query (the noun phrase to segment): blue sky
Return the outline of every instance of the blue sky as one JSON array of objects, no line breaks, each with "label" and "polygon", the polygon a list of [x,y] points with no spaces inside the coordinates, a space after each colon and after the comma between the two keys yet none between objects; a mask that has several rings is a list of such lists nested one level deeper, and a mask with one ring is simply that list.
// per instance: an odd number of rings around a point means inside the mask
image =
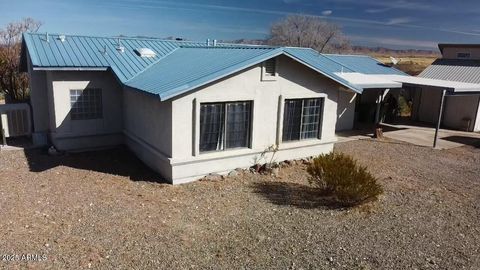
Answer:
[{"label": "blue sky", "polygon": [[41,32],[111,36],[120,34],[134,36],[139,35],[161,37],[173,36],[186,38],[192,40],[203,40],[207,38],[229,40],[244,38],[250,39],[265,38],[272,23],[289,14],[302,13],[320,17],[340,25],[353,44],[399,48],[436,49],[437,42],[480,43],[480,1],[476,0],[352,0],[245,0],[239,1],[201,0],[161,0],[32,0],[0,0],[0,25],[26,17],[32,17],[43,22]]}]

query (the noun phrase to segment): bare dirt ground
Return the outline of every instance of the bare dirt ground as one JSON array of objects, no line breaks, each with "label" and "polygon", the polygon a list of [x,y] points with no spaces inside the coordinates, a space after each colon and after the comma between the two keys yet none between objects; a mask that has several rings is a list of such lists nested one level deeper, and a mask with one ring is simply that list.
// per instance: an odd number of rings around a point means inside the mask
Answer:
[{"label": "bare dirt ground", "polygon": [[[384,186],[385,194],[376,202],[355,209],[343,209],[324,204],[309,186],[303,164],[282,168],[279,177],[244,174],[218,181],[203,181],[177,186],[156,183],[159,177],[147,169],[126,150],[118,150],[53,157],[38,151],[0,151],[0,257],[0,268],[21,269],[28,267],[35,269],[143,269],[147,268],[184,269],[480,269],[480,149],[473,146],[443,151],[403,144],[368,141],[353,141],[336,145],[336,150],[351,154],[367,165]],[[43,261],[18,261],[26,254],[38,255]]]},{"label": "bare dirt ground", "polygon": [[[419,74],[436,60],[437,56],[396,56],[400,61],[396,67],[401,70],[410,75],[415,76]],[[391,64],[390,56],[373,56],[383,63],[387,64]]]}]

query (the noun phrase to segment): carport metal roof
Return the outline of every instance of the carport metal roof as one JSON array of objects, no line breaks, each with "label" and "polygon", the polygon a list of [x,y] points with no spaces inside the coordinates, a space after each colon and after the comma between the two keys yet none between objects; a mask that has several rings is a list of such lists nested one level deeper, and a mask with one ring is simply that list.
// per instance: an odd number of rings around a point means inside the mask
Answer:
[{"label": "carport metal roof", "polygon": [[[336,75],[342,78],[350,83],[366,89],[379,89],[399,88],[405,85],[413,85],[423,87],[433,87],[442,92],[440,103],[433,144],[434,149],[437,145],[438,135],[442,118],[445,98],[448,95],[480,95],[480,84],[444,80],[410,76],[408,75],[384,74],[367,74],[351,72],[349,73],[336,73]],[[376,117],[376,122],[379,121],[380,101],[377,104]],[[383,98],[383,93],[380,94],[379,101]]]},{"label": "carport metal roof", "polygon": [[465,93],[480,94],[480,84],[468,83],[453,81],[435,79],[419,77],[408,76],[398,75],[378,75],[382,78],[397,82],[404,84],[408,84],[420,86],[427,86],[434,87],[447,90],[454,93]]},{"label": "carport metal roof", "polygon": [[404,85],[413,85],[427,87],[434,87],[440,90],[447,90],[451,94],[480,94],[480,84],[444,80],[410,76],[408,75],[382,74],[366,74],[354,72],[337,72],[336,75],[347,81],[351,84],[356,85],[364,89],[376,89],[383,88],[387,89],[392,88],[400,88]]},{"label": "carport metal roof", "polygon": [[366,74],[354,72],[350,72],[348,73],[334,73],[338,76],[344,79],[352,84],[356,85],[364,89],[373,89],[386,88],[384,89],[393,88],[402,88],[402,83],[394,81],[390,79],[377,75]]}]

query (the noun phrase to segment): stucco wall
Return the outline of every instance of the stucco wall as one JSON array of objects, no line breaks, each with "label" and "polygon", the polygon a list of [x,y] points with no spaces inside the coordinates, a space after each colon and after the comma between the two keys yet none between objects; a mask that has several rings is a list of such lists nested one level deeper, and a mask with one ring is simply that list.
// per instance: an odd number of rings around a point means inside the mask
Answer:
[{"label": "stucco wall", "polygon": [[[450,128],[470,131],[474,130],[478,104],[479,104],[479,96],[447,96],[445,100],[445,105],[443,117],[444,117],[443,122],[442,120],[444,126]],[[463,120],[465,118],[471,119],[467,129],[467,122]]]},{"label": "stucco wall", "polygon": [[435,124],[437,122],[438,118],[439,105],[441,100],[441,95],[442,91],[436,88],[423,87],[421,91],[420,102],[418,110],[418,121]]},{"label": "stucco wall", "polygon": [[[442,119],[442,127],[453,129],[466,130],[466,124],[463,118],[469,118],[471,121],[468,131],[477,131],[478,129],[477,125],[479,121],[477,116],[478,112],[479,96],[446,96],[445,98]],[[438,120],[438,115],[442,92],[440,88],[423,87],[420,94],[416,97],[415,101],[419,100],[419,104],[414,107],[418,106],[418,112],[415,116],[418,121],[424,122],[432,124],[436,124]]]},{"label": "stucco wall", "polygon": [[47,91],[47,77],[45,71],[33,71],[32,67],[29,53],[26,53],[27,57],[28,73],[29,77],[30,93],[30,103],[32,108],[33,130],[34,133],[42,133],[46,134],[49,129],[49,115]]},{"label": "stucco wall", "polygon": [[[123,129],[123,120],[122,99],[123,93],[122,89],[111,72],[91,72],[81,71],[77,72],[59,71],[47,71],[47,80],[49,108],[50,137],[54,145],[61,150],[70,150],[101,147],[115,145],[123,143],[123,138],[121,134]],[[86,88],[102,88],[102,94],[103,117],[98,119],[82,120],[71,120],[70,111],[71,111],[70,94],[70,89],[84,89]]]},{"label": "stucco wall", "polygon": [[[335,140],[335,131],[338,93],[340,86],[331,80],[326,78],[285,56],[281,56],[277,59],[279,76],[276,81],[261,81],[261,65],[250,68],[240,73],[212,84],[180,97],[172,101],[173,138],[172,155],[172,176],[176,182],[190,181],[212,172],[224,173],[239,167],[247,167],[253,165],[254,159],[269,146],[276,144],[277,138],[277,123],[279,112],[279,99],[316,97],[325,96],[322,124],[321,140],[316,139],[298,142],[280,143],[280,150],[276,156],[277,161],[315,155],[331,150]],[[193,127],[196,121],[194,112],[200,103],[205,102],[239,101],[240,100],[253,100],[253,116],[251,148],[236,150],[229,150],[212,153],[195,153],[196,142],[199,136]]]},{"label": "stucco wall", "polygon": [[124,94],[124,127],[125,141],[128,147],[142,160],[150,167],[159,173],[169,181],[171,178],[170,158],[172,153],[172,107],[170,101],[161,102],[158,97],[125,87]]},{"label": "stucco wall", "polygon": [[476,119],[474,126],[474,130],[475,132],[479,132],[480,130],[480,101],[477,108]]},{"label": "stucco wall", "polygon": [[338,93],[337,116],[336,131],[340,131],[349,130],[353,129],[354,125],[355,115],[355,111],[356,99],[358,98],[358,94],[348,90],[340,90],[339,88]]},{"label": "stucco wall", "polygon": [[443,53],[443,58],[448,59],[457,59],[457,53],[470,53],[470,58],[467,59],[476,59],[476,60],[480,59],[480,48],[458,48],[452,47],[454,48],[444,48]]}]

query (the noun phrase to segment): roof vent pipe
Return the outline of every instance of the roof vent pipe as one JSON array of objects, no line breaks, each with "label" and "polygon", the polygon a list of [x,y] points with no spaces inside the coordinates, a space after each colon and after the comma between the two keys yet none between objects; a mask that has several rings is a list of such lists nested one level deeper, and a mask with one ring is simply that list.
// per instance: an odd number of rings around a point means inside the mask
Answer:
[{"label": "roof vent pipe", "polygon": [[215,38],[213,41],[213,45],[214,47],[217,46],[217,41]]},{"label": "roof vent pipe", "polygon": [[121,41],[119,37],[117,40],[117,44],[116,49],[118,52],[123,53],[125,50],[125,46],[124,48],[121,44]]},{"label": "roof vent pipe", "polygon": [[46,42],[49,42],[49,35],[47,31],[46,34]]},{"label": "roof vent pipe", "polygon": [[206,46],[210,46],[210,39],[207,39],[206,42]]}]

